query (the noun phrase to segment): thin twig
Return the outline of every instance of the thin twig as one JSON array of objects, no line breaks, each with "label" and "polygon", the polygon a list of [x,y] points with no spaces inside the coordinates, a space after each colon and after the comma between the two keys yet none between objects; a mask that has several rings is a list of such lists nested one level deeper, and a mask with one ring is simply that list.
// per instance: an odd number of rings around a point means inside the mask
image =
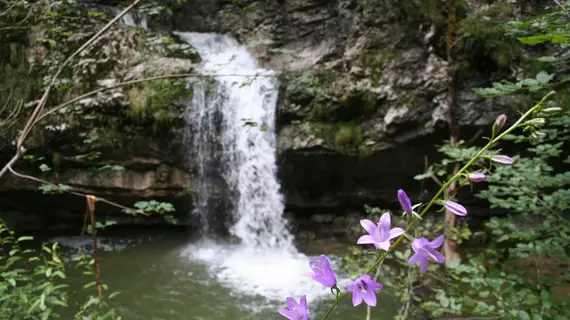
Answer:
[{"label": "thin twig", "polygon": [[41,98],[27,122],[16,144],[17,150],[20,150],[24,141],[34,125],[36,119],[39,115],[46,103],[50,92],[57,79],[61,73],[70,62],[83,51],[98,40],[98,38],[108,30],[114,23],[120,19],[142,0],[135,0],[131,5],[126,8],[118,15],[109,22],[104,27],[88,40],[62,63],[45,90]]},{"label": "thin twig", "polygon": [[13,4],[4,11],[0,13],[0,17],[5,15],[6,14],[15,7],[18,3],[17,1],[14,1]]},{"label": "thin twig", "polygon": [[181,74],[176,74],[157,76],[123,82],[115,85],[110,86],[97,89],[89,92],[65,102],[47,111],[37,118],[33,125],[35,125],[46,117],[61,109],[81,100],[99,93],[121,87],[137,84],[151,81],[163,79],[185,78],[194,77],[198,78],[205,77],[234,77],[265,76],[274,76],[272,75],[255,74],[253,75],[227,74],[213,76],[211,75],[207,75],[191,73],[185,73]]},{"label": "thin twig", "polygon": [[142,0],[135,0],[131,5],[126,8],[118,15],[107,24],[64,61],[50,81],[50,83],[45,90],[40,100],[36,106],[32,114],[28,119],[25,126],[17,140],[16,145],[16,153],[12,158],[0,171],[0,179],[8,170],[12,170],[10,167],[20,159],[25,151],[22,146],[29,133],[35,124],[37,119],[46,103],[51,89],[55,83],[60,74],[71,61],[84,50],[92,44],[116,22],[141,1]]},{"label": "thin twig", "polygon": [[[47,184],[53,186],[58,187],[58,185],[48,181],[31,176],[19,173],[9,166],[8,165],[8,170],[14,175],[21,178],[30,180],[44,184]],[[105,199],[106,198],[97,197],[97,200],[108,204],[121,209],[126,210],[135,210],[135,209],[127,207],[112,201]],[[66,190],[61,190],[63,191],[77,196],[84,197],[89,196],[89,194],[84,193],[76,191]],[[149,213],[139,212],[139,214],[149,216]]]}]

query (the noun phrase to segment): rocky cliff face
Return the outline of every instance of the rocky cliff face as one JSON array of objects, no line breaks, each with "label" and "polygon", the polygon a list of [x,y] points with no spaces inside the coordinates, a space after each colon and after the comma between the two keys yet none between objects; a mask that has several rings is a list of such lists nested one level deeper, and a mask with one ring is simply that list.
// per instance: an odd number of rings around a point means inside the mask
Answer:
[{"label": "rocky cliff face", "polygon": [[[365,204],[393,206],[397,188],[419,190],[412,177],[424,170],[426,154],[433,161],[434,145],[446,137],[445,116],[447,109],[447,64],[443,50],[442,22],[428,14],[432,8],[413,2],[330,0],[190,1],[185,5],[173,6],[166,11],[168,19],[160,16],[150,19],[149,26],[158,32],[123,26],[114,27],[99,44],[83,54],[68,81],[80,85],[55,96],[54,104],[89,90],[151,75],[187,72],[197,59],[190,49],[169,34],[173,30],[230,33],[243,43],[247,43],[265,66],[280,71],[281,86],[278,109],[279,169],[288,211],[295,213],[343,212],[361,208]],[[46,150],[52,159],[46,159],[53,170],[42,173],[42,177],[122,201],[138,198],[158,198],[173,201],[182,217],[190,210],[192,182],[188,173],[193,170],[192,160],[184,158],[183,125],[184,104],[189,92],[184,81],[164,81],[130,87],[121,87],[81,100],[69,109],[48,120],[30,147],[40,154]],[[494,71],[502,69],[497,58],[483,55],[458,75],[458,122],[469,131],[489,124],[514,101],[502,100],[486,101],[472,93],[471,88],[486,83]],[[0,182],[2,198],[17,211],[52,209],[53,201],[31,207],[9,196],[27,194],[37,196],[36,186],[10,178]],[[72,48],[86,39],[102,23],[92,20],[63,45]],[[45,53],[31,39],[24,45],[30,68],[40,65]],[[124,168],[120,170],[101,166],[98,171],[86,168],[105,161]],[[83,211],[80,202],[70,210]],[[6,146],[2,151],[5,155],[12,150]]]}]

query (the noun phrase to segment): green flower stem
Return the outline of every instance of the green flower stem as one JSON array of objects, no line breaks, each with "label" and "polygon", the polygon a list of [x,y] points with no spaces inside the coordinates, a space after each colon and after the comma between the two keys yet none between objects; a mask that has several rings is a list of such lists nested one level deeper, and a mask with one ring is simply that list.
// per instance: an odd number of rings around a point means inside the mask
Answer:
[{"label": "green flower stem", "polygon": [[[459,177],[485,153],[491,147],[515,129],[530,115],[541,107],[543,102],[547,100],[547,99],[556,92],[551,91],[541,99],[541,101],[521,116],[519,120],[502,133],[495,138],[491,140],[466,164],[448,181],[444,183],[440,189],[421,212],[419,216],[423,217],[448,186]],[[393,249],[404,239],[406,234],[411,230],[420,219],[418,218],[413,218],[406,228],[405,233],[398,237],[394,243],[390,246],[389,250],[381,254],[380,256],[373,266],[369,268],[366,273],[370,273],[379,266]],[[348,295],[348,290],[336,298],[331,306],[321,320],[326,320],[331,313],[344,297]]]}]

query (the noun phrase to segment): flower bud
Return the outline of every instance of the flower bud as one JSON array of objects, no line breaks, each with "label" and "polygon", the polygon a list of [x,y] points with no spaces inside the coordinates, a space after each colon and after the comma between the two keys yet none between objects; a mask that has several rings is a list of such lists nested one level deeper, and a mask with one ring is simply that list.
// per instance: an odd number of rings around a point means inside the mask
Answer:
[{"label": "flower bud", "polygon": [[400,189],[399,189],[397,193],[397,197],[399,201],[404,212],[411,213],[413,210],[411,202],[404,190]]},{"label": "flower bud", "polygon": [[562,108],[558,107],[553,107],[551,108],[547,108],[542,110],[542,112],[547,113],[552,113],[557,112],[562,110]]},{"label": "flower bud", "polygon": [[544,118],[537,118],[526,121],[521,125],[525,126],[523,125],[530,126],[528,125],[535,126],[543,126],[546,122]]},{"label": "flower bud", "polygon": [[505,165],[511,165],[515,163],[515,160],[512,158],[508,156],[504,155],[495,155],[491,157],[491,161]]},{"label": "flower bud", "polygon": [[444,205],[445,209],[451,212],[456,215],[461,216],[466,216],[468,213],[466,208],[460,204],[449,200],[447,200]]},{"label": "flower bud", "polygon": [[497,132],[500,131],[506,122],[507,118],[505,114],[500,114],[496,119],[493,126],[493,132]]},{"label": "flower bud", "polygon": [[484,173],[478,172],[476,173],[472,173],[468,176],[470,181],[475,182],[481,182],[485,180],[486,179],[486,175]]}]

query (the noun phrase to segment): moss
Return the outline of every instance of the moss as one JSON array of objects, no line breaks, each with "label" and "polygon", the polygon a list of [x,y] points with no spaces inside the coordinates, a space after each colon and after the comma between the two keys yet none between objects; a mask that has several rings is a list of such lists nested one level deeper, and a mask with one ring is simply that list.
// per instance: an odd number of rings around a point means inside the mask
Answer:
[{"label": "moss", "polygon": [[363,67],[373,69],[372,80],[377,82],[381,77],[381,70],[388,66],[389,63],[395,58],[396,58],[396,54],[394,50],[383,48],[385,49],[369,49],[363,52],[360,56],[360,61]]},{"label": "moss", "polygon": [[130,117],[138,124],[152,122],[153,129],[157,130],[170,124],[170,115],[174,108],[173,104],[177,99],[190,97],[193,92],[186,89],[183,81],[163,79],[149,82],[130,88],[127,92],[128,98],[131,104],[130,113]]},{"label": "moss", "polygon": [[359,124],[355,122],[343,123],[333,123],[317,122],[308,124],[306,123],[301,124],[301,130],[306,131],[325,141],[326,146],[337,151],[347,153],[359,153],[359,148],[363,140],[362,130]]},{"label": "moss", "polygon": [[357,151],[359,147],[362,142],[362,132],[361,127],[357,124],[349,124],[347,125],[343,125],[339,127],[335,134],[335,139],[334,141],[336,149],[349,152],[352,151]]}]

